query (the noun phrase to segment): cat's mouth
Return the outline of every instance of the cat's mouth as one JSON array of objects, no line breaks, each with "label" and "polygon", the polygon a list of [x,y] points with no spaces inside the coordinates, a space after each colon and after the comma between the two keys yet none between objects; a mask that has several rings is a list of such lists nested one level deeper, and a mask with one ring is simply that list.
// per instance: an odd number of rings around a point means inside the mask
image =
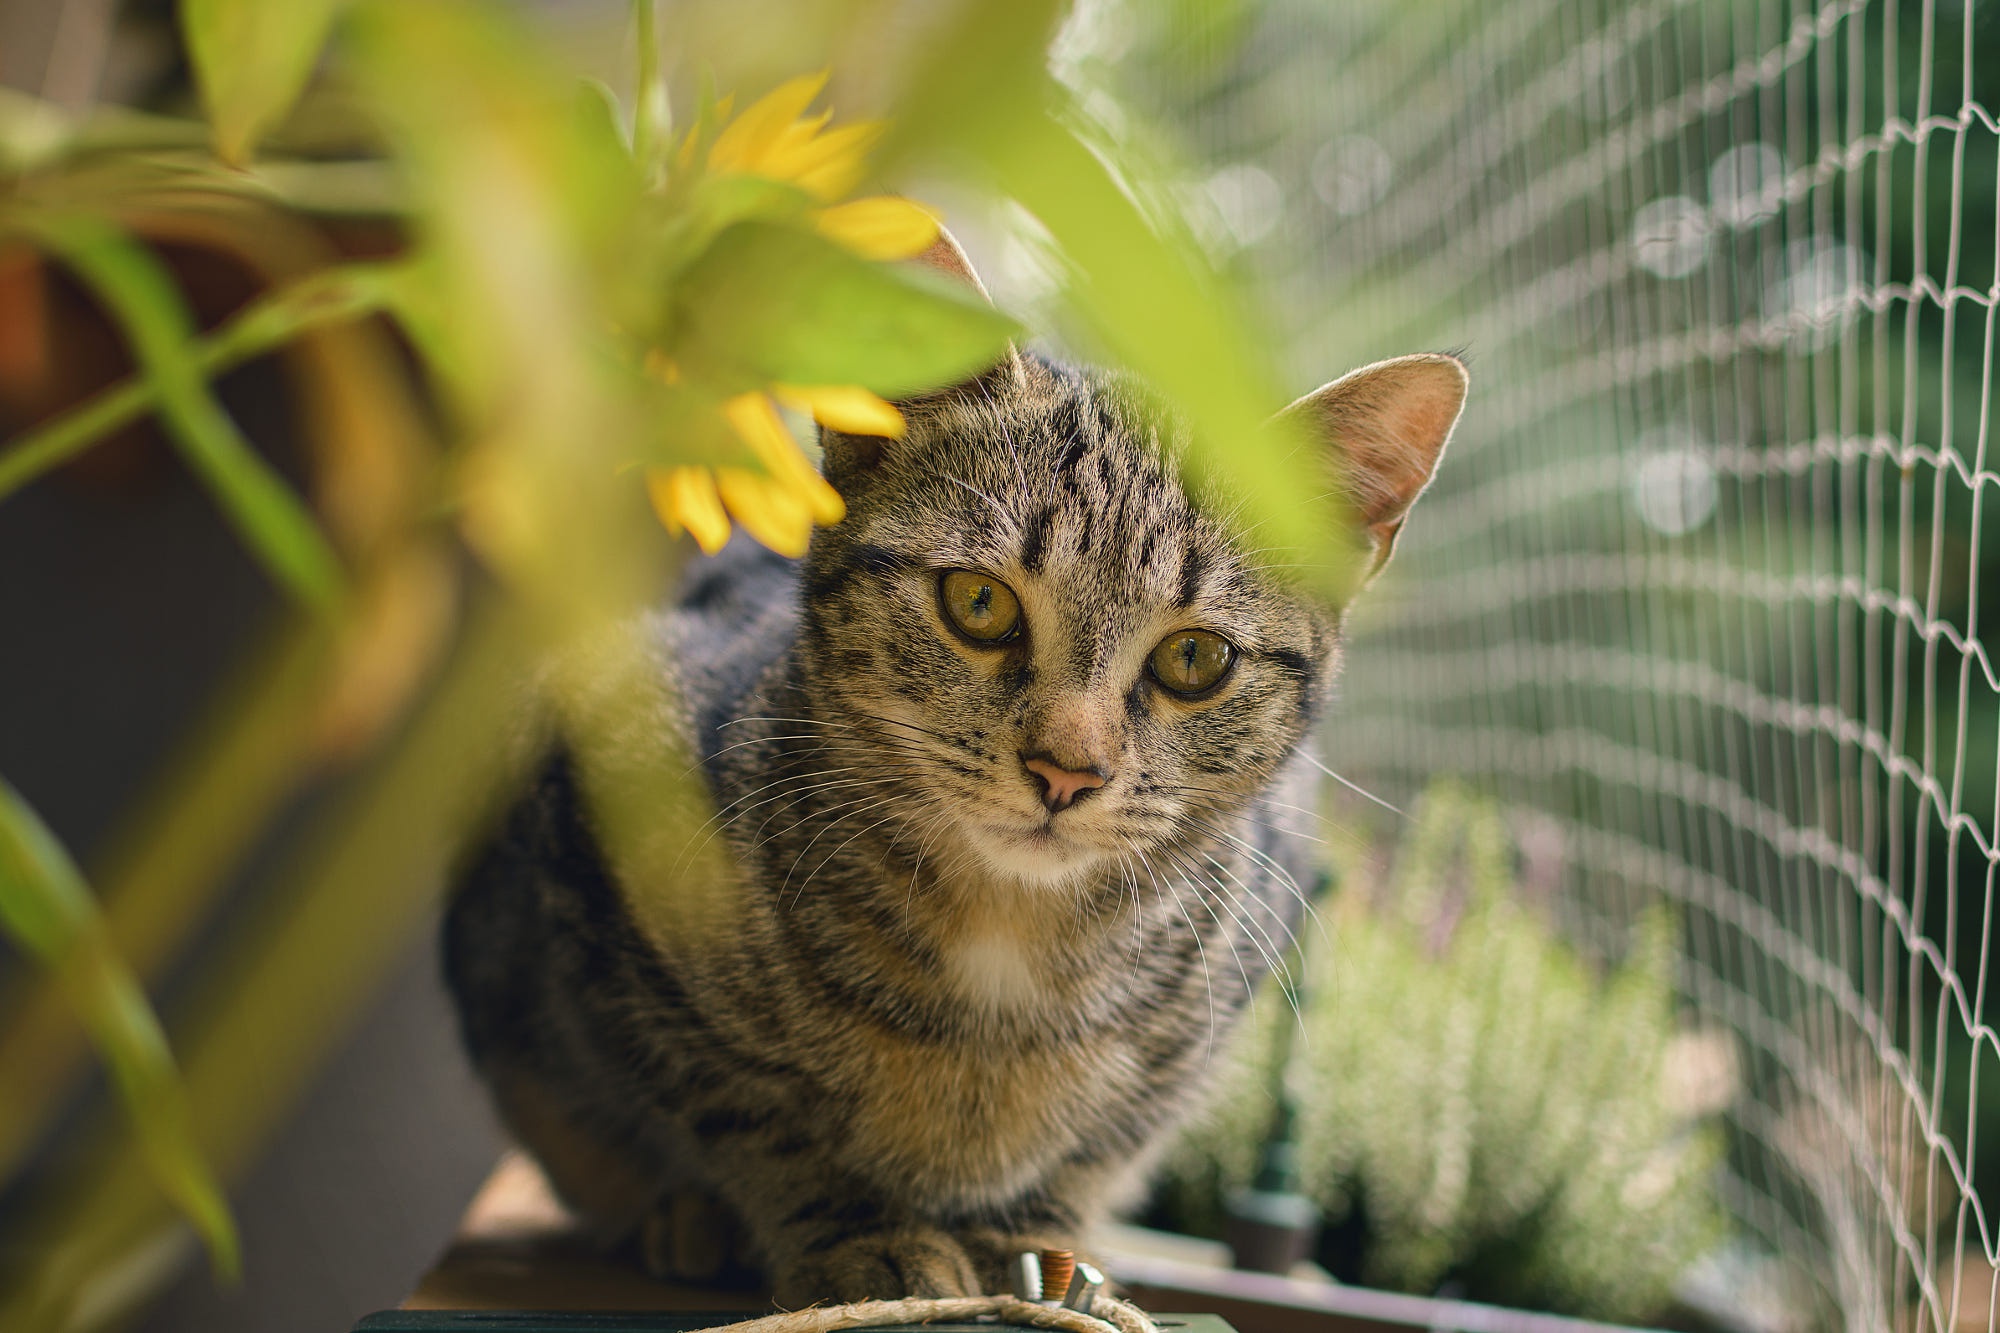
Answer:
[{"label": "cat's mouth", "polygon": [[1097,865],[1104,854],[1092,845],[1062,831],[1055,816],[1049,816],[1031,823],[987,824],[984,828],[968,832],[968,838],[987,865],[1000,874],[1031,884],[1053,887],[1068,885]]}]

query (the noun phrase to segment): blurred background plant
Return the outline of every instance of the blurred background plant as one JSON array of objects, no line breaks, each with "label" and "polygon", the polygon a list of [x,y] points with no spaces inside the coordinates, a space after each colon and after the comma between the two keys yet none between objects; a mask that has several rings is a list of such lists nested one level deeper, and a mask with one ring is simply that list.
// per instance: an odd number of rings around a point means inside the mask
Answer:
[{"label": "blurred background plant", "polygon": [[[762,541],[797,551],[841,505],[801,453],[801,411],[852,429],[894,433],[893,398],[955,383],[996,358],[1016,326],[974,293],[892,259],[922,250],[935,221],[890,195],[848,200],[863,181],[927,176],[987,207],[1031,212],[1068,275],[1072,329],[1098,353],[1144,373],[1190,415],[1203,467],[1236,493],[1273,547],[1336,588],[1348,545],[1331,503],[1288,501],[1295,442],[1265,422],[1285,400],[1256,331],[1170,214],[1148,209],[1145,168],[1084,134],[1072,93],[1047,75],[1056,5],[830,3],[802,11],[780,39],[717,38],[717,8],[682,7],[664,32],[648,0],[617,17],[626,53],[619,92],[582,75],[592,69],[545,15],[479,0],[187,0],[172,12],[69,3],[55,12],[44,96],[0,96],[0,387],[15,434],[0,446],[0,500],[83,473],[123,430],[154,419],[283,608],[116,832],[100,841],[87,887],[31,786],[0,789],[0,927],[23,961],[7,962],[0,1008],[0,1179],[7,1231],[0,1328],[89,1328],[123,1317],[172,1276],[190,1225],[218,1276],[238,1267],[239,1239],[224,1200],[430,911],[454,845],[533,754],[533,711],[519,689],[532,663],[560,662],[653,599],[681,548],[654,515],[714,547],[736,519]],[[141,31],[167,54],[118,106],[92,97],[115,37]],[[260,433],[217,395],[215,383],[282,358],[274,411]],[[593,723],[607,718],[603,682],[553,677],[554,706]],[[650,808],[698,827],[699,787],[646,792]],[[832,123],[812,110],[830,71],[841,106],[871,115]],[[107,1098],[85,1083],[87,1038],[111,1074]],[[164,1036],[146,992],[172,989]]]},{"label": "blurred background plant", "polygon": [[1299,1185],[1325,1215],[1316,1259],[1338,1278],[1420,1294],[1449,1289],[1470,1299],[1648,1325],[1673,1313],[1675,1292],[1715,1253],[1726,1232],[1712,1177],[1724,1146],[1718,1115],[1735,1097],[1735,1047],[1729,1034],[1688,1029],[1676,1003],[1676,924],[1663,908],[1643,920],[1623,962],[1605,971],[1564,942],[1551,915],[1521,883],[1512,835],[1493,805],[1448,782],[1427,789],[1386,866],[1368,842],[1344,842],[1338,891],[1322,907],[1324,932],[1308,932],[1296,973],[1296,1013],[1277,978],[1234,1043],[1238,1071],[1211,1112],[1171,1153],[1148,1219],[1175,1230],[1224,1237],[1227,1200],[1252,1182],[1281,1087],[1291,1107]]}]

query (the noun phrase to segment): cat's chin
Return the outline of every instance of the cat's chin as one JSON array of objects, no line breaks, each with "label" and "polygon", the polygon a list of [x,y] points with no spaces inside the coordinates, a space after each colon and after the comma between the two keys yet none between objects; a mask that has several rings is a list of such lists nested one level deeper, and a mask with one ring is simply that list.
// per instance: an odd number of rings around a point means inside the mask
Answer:
[{"label": "cat's chin", "polygon": [[1011,829],[987,827],[967,832],[966,840],[978,858],[994,877],[1039,890],[1060,891],[1078,888],[1104,862],[1106,854],[1045,826]]}]

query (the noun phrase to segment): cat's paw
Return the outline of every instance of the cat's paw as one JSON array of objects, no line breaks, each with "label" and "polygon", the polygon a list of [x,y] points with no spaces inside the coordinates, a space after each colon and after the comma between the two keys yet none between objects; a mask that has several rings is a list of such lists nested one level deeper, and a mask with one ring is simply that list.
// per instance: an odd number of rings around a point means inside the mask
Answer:
[{"label": "cat's paw", "polygon": [[963,1246],[949,1234],[932,1228],[913,1228],[848,1237],[825,1249],[802,1257],[781,1268],[774,1283],[774,1295],[781,1308],[797,1309],[817,1303],[917,1297],[946,1297],[984,1294],[982,1278]]},{"label": "cat's paw", "polygon": [[735,1213],[725,1202],[703,1191],[691,1189],[672,1192],[661,1198],[642,1221],[637,1238],[641,1260],[650,1275],[667,1280],[708,1285],[738,1285],[753,1275],[743,1229]]}]

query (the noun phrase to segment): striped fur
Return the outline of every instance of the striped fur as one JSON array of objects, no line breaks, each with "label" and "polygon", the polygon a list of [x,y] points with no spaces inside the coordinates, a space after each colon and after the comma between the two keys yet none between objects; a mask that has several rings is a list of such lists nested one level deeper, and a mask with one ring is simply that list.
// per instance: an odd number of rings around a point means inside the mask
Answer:
[{"label": "striped fur", "polygon": [[[1243,542],[1182,489],[1172,429],[1110,380],[1020,357],[968,388],[914,406],[904,442],[828,438],[826,466],[851,512],[793,563],[741,541],[693,569],[677,606],[651,627],[661,673],[675,680],[685,744],[701,754],[734,864],[726,931],[663,928],[652,905],[684,889],[662,870],[611,870],[586,793],[603,762],[573,746],[552,761],[465,872],[446,921],[446,968],[470,1048],[508,1121],[570,1199],[609,1234],[636,1233],[654,1267],[698,1278],[738,1263],[764,1270],[783,1303],[997,1289],[1009,1253],[1069,1238],[1133,1194],[1163,1136],[1187,1114],[1239,1010],[1299,924],[1316,778],[1305,746],[1336,669],[1338,616],[1256,567]],[[938,574],[955,567],[996,575],[1018,594],[1026,628],[1011,645],[977,646],[951,631],[939,609]],[[1146,674],[1146,657],[1165,634],[1197,626],[1222,634],[1240,649],[1234,670],[1205,698],[1175,697]],[[1102,787],[1051,815],[1022,761],[1035,754],[1110,775]]]}]

